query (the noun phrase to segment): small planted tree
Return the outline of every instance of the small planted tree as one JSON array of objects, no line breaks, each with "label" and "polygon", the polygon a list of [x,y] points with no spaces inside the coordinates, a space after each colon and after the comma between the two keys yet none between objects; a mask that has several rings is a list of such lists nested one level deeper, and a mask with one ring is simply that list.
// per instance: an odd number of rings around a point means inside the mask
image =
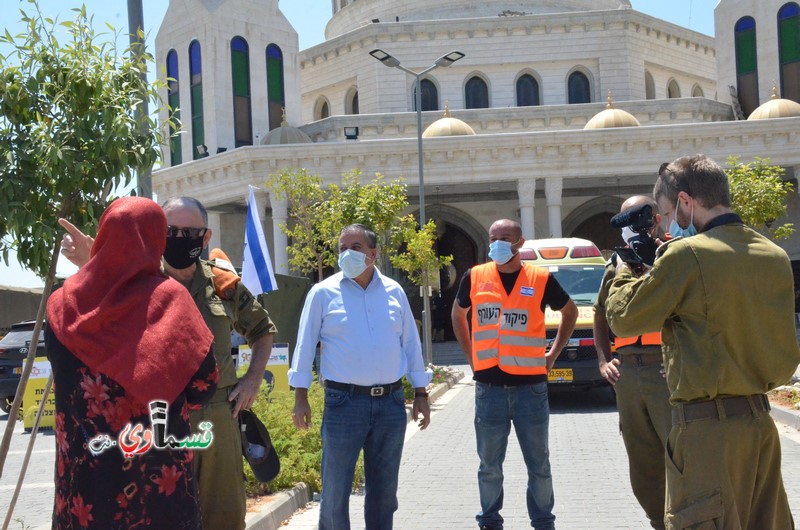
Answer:
[{"label": "small planted tree", "polygon": [[787,210],[786,197],[793,189],[793,185],[782,180],[785,171],[782,167],[770,164],[770,159],[755,157],[752,163],[742,164],[737,156],[727,158],[727,164],[732,167],[726,170],[730,185],[732,209],[740,216],[745,223],[759,230],[765,230],[773,240],[787,239],[795,230],[791,222],[778,226],[772,226],[775,220],[785,215]]},{"label": "small planted tree", "polygon": [[[46,304],[54,279],[61,235],[57,220],[61,217],[67,218],[84,231],[93,233],[112,188],[129,184],[136,169],[151,168],[159,154],[159,136],[144,132],[134,113],[146,98],[157,100],[157,89],[141,75],[149,57],[140,54],[130,57],[94,31],[84,7],[74,10],[75,19],[59,23],[42,15],[35,1],[29,0],[35,12],[32,16],[20,10],[26,33],[13,37],[7,30],[0,40],[11,52],[0,58],[0,252],[7,263],[9,249],[14,249],[21,264],[46,280],[32,343],[37,343]],[[36,349],[31,347],[0,449],[0,476]],[[57,29],[67,34],[62,43],[57,37]]]},{"label": "small planted tree", "polygon": [[[288,200],[288,211],[291,222],[280,227],[293,242],[288,249],[289,262],[292,268],[305,273],[316,272],[319,280],[323,279],[325,267],[336,267],[338,255],[338,238],[340,229],[348,224],[359,223],[370,226],[378,236],[384,249],[388,250],[405,243],[410,252],[414,253],[423,248],[423,240],[413,241],[407,239],[416,233],[416,224],[410,225],[407,218],[401,218],[400,214],[408,205],[405,185],[399,180],[386,182],[380,172],[369,183],[361,184],[361,171],[355,170],[343,175],[343,185],[332,184],[325,190],[319,176],[309,174],[305,169],[285,170],[270,177],[267,185],[277,198]],[[432,245],[433,239],[428,238],[428,251],[436,258]],[[405,267],[413,267],[422,261],[407,261]],[[388,252],[383,252],[385,263],[389,263]]]},{"label": "small planted tree", "polygon": [[439,270],[449,265],[453,261],[453,256],[437,256],[434,246],[437,237],[435,221],[429,220],[421,229],[417,229],[417,221],[411,214],[402,218],[398,229],[395,235],[397,245],[402,250],[391,257],[391,263],[397,268],[406,272],[410,280],[416,285],[421,286],[434,284],[438,277]]}]

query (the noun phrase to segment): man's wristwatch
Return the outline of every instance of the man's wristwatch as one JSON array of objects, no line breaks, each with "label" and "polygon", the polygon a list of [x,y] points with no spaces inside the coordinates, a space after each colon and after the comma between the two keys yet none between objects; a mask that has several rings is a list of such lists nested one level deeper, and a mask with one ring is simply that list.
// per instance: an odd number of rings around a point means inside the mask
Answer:
[{"label": "man's wristwatch", "polygon": [[423,397],[427,399],[429,396],[428,392],[426,391],[416,391],[415,394],[415,398],[419,397]]}]

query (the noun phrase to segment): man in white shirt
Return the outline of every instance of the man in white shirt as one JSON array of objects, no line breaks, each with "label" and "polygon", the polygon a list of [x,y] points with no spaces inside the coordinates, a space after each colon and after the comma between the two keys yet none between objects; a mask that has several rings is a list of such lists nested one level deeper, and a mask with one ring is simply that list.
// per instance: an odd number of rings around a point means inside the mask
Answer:
[{"label": "man in white shirt", "polygon": [[322,471],[323,482],[320,509],[319,530],[349,530],[349,500],[355,467],[360,451],[364,450],[366,530],[392,530],[393,514],[398,506],[396,493],[406,425],[405,405],[401,380],[404,374],[415,388],[413,416],[415,420],[422,414],[418,427],[425,430],[431,419],[426,389],[432,373],[425,369],[416,323],[404,291],[398,283],[380,273],[375,266],[378,251],[376,234],[365,225],[355,224],[341,229],[339,240],[339,264],[342,271],[315,285],[306,298],[300,322],[298,338],[289,375],[289,384],[296,388],[293,421],[298,428],[306,429],[310,426],[312,413],[308,400],[308,389],[312,382],[312,368],[317,344],[321,342],[320,376],[325,387],[325,404],[321,432],[323,446]]}]

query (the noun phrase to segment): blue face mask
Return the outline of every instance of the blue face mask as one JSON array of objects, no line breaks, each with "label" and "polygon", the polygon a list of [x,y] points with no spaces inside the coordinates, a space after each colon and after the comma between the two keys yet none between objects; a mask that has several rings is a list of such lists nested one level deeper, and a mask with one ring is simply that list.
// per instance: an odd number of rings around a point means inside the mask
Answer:
[{"label": "blue face mask", "polygon": [[690,237],[695,235],[698,233],[693,223],[693,203],[690,216],[690,222],[687,228],[681,228],[676,219],[678,210],[679,200],[676,204],[674,212],[674,217],[671,222],[669,228],[670,235],[674,238],[679,237]]},{"label": "blue face mask", "polygon": [[489,256],[496,264],[501,265],[507,263],[513,258],[514,254],[512,250],[513,243],[501,240],[496,240],[490,244]]},{"label": "blue face mask", "polygon": [[345,277],[353,279],[357,277],[367,269],[366,259],[366,255],[354,250],[348,249],[339,254],[338,263],[340,268],[344,274]]}]

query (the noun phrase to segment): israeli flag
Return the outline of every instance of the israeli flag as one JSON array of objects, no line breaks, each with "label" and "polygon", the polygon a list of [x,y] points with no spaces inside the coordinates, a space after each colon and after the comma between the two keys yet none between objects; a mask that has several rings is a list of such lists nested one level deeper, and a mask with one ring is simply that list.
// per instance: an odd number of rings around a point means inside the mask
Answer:
[{"label": "israeli flag", "polygon": [[246,222],[245,243],[241,277],[244,284],[253,295],[277,290],[277,285],[268,249],[266,243],[254,194],[255,187],[249,186],[248,208]]}]

